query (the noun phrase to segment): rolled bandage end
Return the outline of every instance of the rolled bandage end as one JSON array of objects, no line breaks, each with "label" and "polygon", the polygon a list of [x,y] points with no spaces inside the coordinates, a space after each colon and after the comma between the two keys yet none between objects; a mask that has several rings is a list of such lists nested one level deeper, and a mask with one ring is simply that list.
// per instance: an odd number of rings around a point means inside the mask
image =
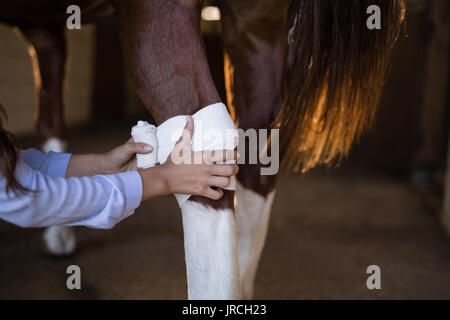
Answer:
[{"label": "rolled bandage end", "polygon": [[145,169],[148,168],[153,167],[157,164],[158,160],[157,155],[158,154],[157,150],[158,146],[156,132],[157,131],[155,126],[150,124],[146,121],[141,120],[132,128],[131,132],[134,142],[146,143],[152,146],[153,148],[152,152],[147,154],[136,154],[137,162],[137,167]]}]

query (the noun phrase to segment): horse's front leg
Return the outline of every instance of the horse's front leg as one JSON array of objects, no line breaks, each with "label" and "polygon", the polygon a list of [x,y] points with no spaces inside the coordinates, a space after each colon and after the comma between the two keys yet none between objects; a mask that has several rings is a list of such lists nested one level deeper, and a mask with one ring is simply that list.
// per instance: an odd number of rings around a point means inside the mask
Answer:
[{"label": "horse's front leg", "polygon": [[[118,13],[121,44],[126,63],[134,79],[138,95],[159,124],[169,118],[181,114],[191,114],[197,110],[220,101],[220,99],[211,77],[200,32],[200,19],[201,1],[151,0],[116,1],[115,5]],[[233,205],[234,192],[226,191],[220,201],[210,201],[200,197],[192,197],[181,206],[183,221],[188,287],[188,295],[190,299],[235,299],[240,297],[239,292],[237,249],[235,219]]]}]

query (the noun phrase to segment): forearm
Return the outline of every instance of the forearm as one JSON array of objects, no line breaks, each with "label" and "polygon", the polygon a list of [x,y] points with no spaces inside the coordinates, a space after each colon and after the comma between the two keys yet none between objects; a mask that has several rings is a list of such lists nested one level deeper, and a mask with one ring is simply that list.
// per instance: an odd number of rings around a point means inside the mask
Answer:
[{"label": "forearm", "polygon": [[90,176],[102,174],[111,174],[116,173],[109,170],[105,164],[105,156],[102,154],[81,154],[77,155],[72,155],[69,162],[66,173],[66,177],[77,177]]},{"label": "forearm", "polygon": [[[20,158],[16,170],[16,176],[20,184],[33,192],[9,195],[5,192],[0,192],[0,218],[23,227],[40,227],[59,224],[82,225],[97,228],[110,228],[120,221],[133,213],[135,208],[139,206],[142,196],[142,183],[139,174],[134,171],[110,175],[101,175],[90,177],[53,178],[31,169]],[[0,179],[0,191],[5,182]]]},{"label": "forearm", "polygon": [[[77,177],[90,176],[102,174],[112,174],[105,164],[104,154],[81,154],[79,155],[73,155],[70,159],[66,174],[66,177]],[[168,172],[163,166],[157,166],[149,169],[139,169],[138,172],[141,176],[143,188],[142,195],[142,200],[146,200],[157,196],[169,194],[170,190],[168,180]]]},{"label": "forearm", "polygon": [[138,172],[141,176],[143,189],[142,190],[142,201],[158,196],[170,194],[171,192],[168,181],[167,170],[162,166],[158,166],[148,169],[139,169]]}]

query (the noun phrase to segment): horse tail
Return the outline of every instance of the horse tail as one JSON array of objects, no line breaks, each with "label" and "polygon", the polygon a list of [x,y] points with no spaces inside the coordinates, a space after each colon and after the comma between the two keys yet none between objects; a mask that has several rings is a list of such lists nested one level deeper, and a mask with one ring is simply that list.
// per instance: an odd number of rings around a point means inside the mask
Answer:
[{"label": "horse tail", "polygon": [[[283,91],[283,106],[276,120],[276,125],[284,132],[281,144],[283,151],[283,167],[289,170],[305,171],[319,164],[329,164],[342,159],[348,152],[351,146],[372,123],[382,87],[390,53],[398,35],[405,15],[405,0],[292,0],[288,14],[288,44]],[[380,9],[381,29],[370,30],[365,23],[370,16],[367,12],[369,5],[377,5]]]}]

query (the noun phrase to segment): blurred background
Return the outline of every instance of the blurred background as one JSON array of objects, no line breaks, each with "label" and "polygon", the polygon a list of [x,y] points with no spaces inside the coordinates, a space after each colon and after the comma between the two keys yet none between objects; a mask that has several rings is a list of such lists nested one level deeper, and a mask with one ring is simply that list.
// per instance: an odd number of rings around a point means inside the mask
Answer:
[{"label": "blurred background", "polygon": [[[295,299],[450,298],[450,182],[446,182],[449,112],[449,5],[447,0],[408,0],[407,5],[407,22],[405,32],[395,47],[375,126],[355,147],[339,168],[317,168],[304,175],[284,174],[280,177],[266,245],[256,282],[256,299]],[[40,246],[41,230],[23,230],[0,221],[0,298],[132,298],[185,299],[186,291],[181,221],[176,203],[170,196],[145,202],[134,215],[108,232],[77,227],[78,245],[75,255],[62,259],[52,258],[44,254]],[[69,127],[69,153],[103,152],[127,140],[131,127],[137,119],[152,119],[135,94],[132,83],[123,65],[116,30],[115,19],[111,18],[67,32],[70,59],[66,95],[66,120]],[[8,112],[8,129],[15,134],[22,148],[39,146],[34,133],[34,111],[36,100],[33,83],[32,66],[25,41],[10,26],[0,25],[0,101]],[[202,16],[202,28],[212,73],[220,93],[225,101],[222,46],[220,36],[220,16],[212,1],[207,1]],[[83,291],[70,291],[65,288],[65,268],[71,264],[79,264],[83,272]],[[382,275],[382,290],[366,289],[366,267],[372,264],[380,265]]]}]

